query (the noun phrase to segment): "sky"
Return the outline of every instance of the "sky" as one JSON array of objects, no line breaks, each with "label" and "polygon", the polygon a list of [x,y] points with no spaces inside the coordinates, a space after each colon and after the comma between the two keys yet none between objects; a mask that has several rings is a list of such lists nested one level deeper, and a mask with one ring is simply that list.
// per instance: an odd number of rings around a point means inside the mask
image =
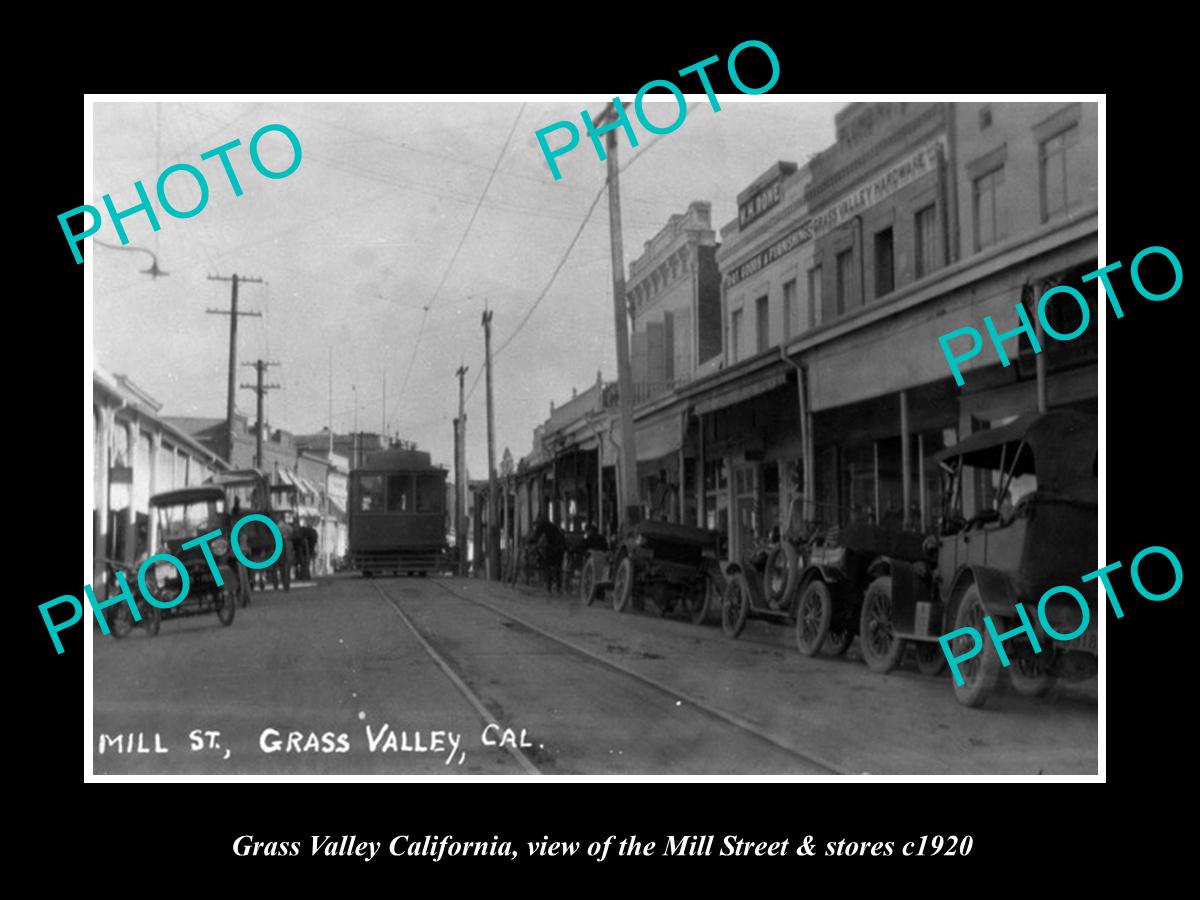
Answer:
[{"label": "sky", "polygon": [[[209,275],[261,277],[239,288],[239,308],[263,314],[239,319],[239,364],[261,358],[280,363],[267,371],[266,421],[297,434],[320,431],[331,420],[337,432],[386,430],[431,451],[434,461],[452,468],[459,365],[467,365],[467,464],[473,478],[487,475],[483,310],[493,313],[494,380],[497,465],[507,446],[517,460],[531,451],[534,428],[577,389],[616,378],[608,204],[603,195],[588,215],[607,172],[584,133],[574,151],[558,158],[562,179],[553,180],[534,133],[560,120],[579,121],[582,108],[598,116],[606,98],[527,103],[500,97],[483,102],[151,102],[95,103],[93,123],[94,195],[88,202],[103,210],[105,193],[119,212],[138,203],[134,182],[140,179],[152,199],[160,171],[182,162],[201,169],[210,192],[206,205],[192,218],[172,218],[153,200],[161,228],[156,233],[142,212],[123,219],[131,248],[151,250],[168,277],[150,278],[148,254],[104,247],[121,243],[107,215],[99,232],[83,244],[94,276],[94,358],[104,369],[127,376],[162,404],[163,415],[225,417],[229,316],[208,315],[206,309],[229,309],[230,285]],[[801,163],[833,142],[834,104],[721,96],[719,113],[698,94],[677,131],[656,138],[634,121],[639,147],[619,138],[625,271],[650,239],[693,200],[709,200],[716,232],[736,217],[736,195],[779,159]],[[251,136],[267,124],[284,124],[298,136],[302,155],[299,168],[283,179],[260,176],[248,156]],[[167,199],[179,210],[192,209],[201,197],[195,179],[181,171],[166,180]],[[272,131],[258,145],[263,166],[281,172],[293,158],[287,138]],[[200,154],[238,138],[242,144],[228,153],[244,192],[236,197],[218,159]],[[673,100],[645,105],[651,122],[668,123],[676,107]],[[584,219],[588,222],[545,298],[530,314]],[[237,408],[254,419],[255,393],[238,388]],[[254,381],[254,369],[239,365],[238,385]]]}]

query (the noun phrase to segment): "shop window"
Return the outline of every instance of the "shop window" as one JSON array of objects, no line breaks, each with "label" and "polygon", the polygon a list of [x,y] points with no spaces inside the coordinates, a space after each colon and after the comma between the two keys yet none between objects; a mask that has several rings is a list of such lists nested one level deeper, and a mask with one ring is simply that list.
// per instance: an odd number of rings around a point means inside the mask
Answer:
[{"label": "shop window", "polygon": [[974,179],[973,184],[974,232],[975,250],[981,250],[996,243],[1000,238],[998,203],[998,189],[1003,183],[1003,166]]},{"label": "shop window", "polygon": [[921,278],[937,269],[936,254],[936,205],[932,204],[916,212],[914,224],[915,249],[915,278]]},{"label": "shop window", "polygon": [[894,271],[893,230],[889,227],[876,233],[874,241],[875,285],[875,294],[877,298],[882,297],[894,290]]},{"label": "shop window", "polygon": [[1079,199],[1076,185],[1070,176],[1078,154],[1078,126],[1073,125],[1039,144],[1039,160],[1042,222],[1065,213],[1078,204]]}]

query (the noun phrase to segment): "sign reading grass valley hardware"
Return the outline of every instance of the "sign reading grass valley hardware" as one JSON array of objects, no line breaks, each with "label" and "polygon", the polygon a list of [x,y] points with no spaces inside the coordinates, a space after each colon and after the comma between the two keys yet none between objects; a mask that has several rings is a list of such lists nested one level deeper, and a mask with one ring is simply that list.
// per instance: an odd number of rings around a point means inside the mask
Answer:
[{"label": "sign reading grass valley hardware", "polygon": [[[765,267],[810,240],[821,236],[896,193],[922,176],[936,171],[939,158],[945,151],[945,138],[939,137],[886,170],[862,187],[851,192],[807,220],[764,250],[732,268],[725,276],[724,286],[730,287],[752,276]],[[770,200],[770,196],[760,201],[763,192],[748,203],[740,217],[740,225],[746,226],[779,202]],[[752,208],[753,214],[745,213]]]}]

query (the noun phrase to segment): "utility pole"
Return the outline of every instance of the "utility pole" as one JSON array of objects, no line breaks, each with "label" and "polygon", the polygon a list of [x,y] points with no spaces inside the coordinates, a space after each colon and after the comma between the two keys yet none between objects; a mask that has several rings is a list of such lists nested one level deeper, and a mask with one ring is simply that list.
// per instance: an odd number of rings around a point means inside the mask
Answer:
[{"label": "utility pole", "polygon": [[210,281],[231,281],[231,306],[229,310],[207,309],[205,314],[230,315],[230,337],[227,398],[227,460],[232,466],[235,441],[234,425],[235,417],[235,403],[237,356],[237,325],[239,316],[261,317],[262,313],[255,311],[238,311],[238,283],[263,283],[263,279],[239,276],[235,273],[230,277],[208,275]]},{"label": "utility pole", "polygon": [[242,384],[241,388],[253,390],[257,395],[257,415],[256,438],[255,468],[261,471],[264,469],[263,456],[264,397],[268,390],[280,389],[280,384],[273,384],[267,385],[263,383],[266,368],[281,365],[277,362],[270,362],[259,359],[254,362],[244,363],[243,366],[255,367],[257,374],[257,384]]},{"label": "utility pole", "polygon": [[459,574],[464,577],[467,573],[465,510],[468,494],[465,478],[465,429],[466,423],[464,385],[464,379],[469,367],[461,364],[456,373],[459,383],[459,397],[458,416],[455,420],[455,462],[456,520],[455,524],[456,544],[459,550]]},{"label": "utility pole", "polygon": [[487,426],[488,482],[489,480],[486,550],[486,560],[487,580],[499,579],[498,555],[499,549],[499,535],[496,526],[496,474],[495,463],[492,360],[491,355],[491,325],[493,313],[485,308],[482,321],[485,332],[485,345]]},{"label": "utility pole", "polygon": [[[629,527],[640,519],[641,508],[637,501],[639,496],[636,450],[633,417],[633,388],[629,352],[628,321],[624,268],[619,185],[619,172],[616,133],[615,129],[606,134],[606,163],[612,264],[614,313],[618,376],[618,393],[621,427],[621,457],[620,464],[624,503],[624,527]],[[596,124],[602,124],[616,118],[615,105],[610,104]]]}]

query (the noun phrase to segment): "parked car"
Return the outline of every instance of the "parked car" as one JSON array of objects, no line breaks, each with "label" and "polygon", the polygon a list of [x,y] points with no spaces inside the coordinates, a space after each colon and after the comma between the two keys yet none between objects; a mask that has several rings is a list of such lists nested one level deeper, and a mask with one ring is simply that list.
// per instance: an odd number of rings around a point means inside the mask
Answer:
[{"label": "parked car", "polygon": [[[896,664],[903,641],[914,641],[945,659],[937,638],[958,628],[973,627],[984,637],[980,654],[959,664],[964,684],[955,686],[956,697],[967,706],[981,706],[994,690],[1003,667],[984,627],[983,616],[990,616],[999,634],[1020,626],[1015,604],[1025,604],[1042,650],[1037,654],[1024,634],[1005,642],[1010,682],[1020,694],[1043,695],[1059,677],[1078,679],[1095,674],[1097,657],[1096,588],[1086,591],[1092,624],[1082,636],[1065,643],[1047,637],[1035,613],[1043,592],[1062,583],[1080,585],[1081,576],[1095,569],[1097,557],[1097,420],[1094,415],[1060,410],[1021,417],[1008,424],[972,435],[937,455],[945,474],[945,510],[939,535],[928,540],[928,562],[882,554],[869,565],[873,580],[864,596],[861,629],[873,634],[863,641],[865,657],[883,672]],[[1058,633],[1077,631],[1083,613],[1075,600],[1058,594],[1047,603],[1046,618]],[[970,515],[964,513],[964,496],[972,486],[980,496]],[[969,637],[963,636],[951,643],[955,657],[967,652]]]},{"label": "parked car", "polygon": [[808,553],[807,545],[798,548],[782,537],[776,527],[765,542],[756,543],[744,553],[741,560],[728,562],[724,564],[725,586],[722,596],[721,619],[723,631],[733,639],[739,636],[749,618],[759,617],[789,624],[793,622],[798,580]]},{"label": "parked car", "polygon": [[662,616],[673,610],[684,612],[698,625],[706,620],[723,588],[724,582],[718,559],[720,536],[718,532],[693,526],[650,520],[637,523],[628,529],[614,551],[589,550],[584,562],[580,580],[581,599],[588,605],[611,589],[613,607],[617,612],[645,608]]},{"label": "parked car", "polygon": [[[187,594],[178,605],[163,610],[138,595],[137,600],[143,624],[150,635],[157,635],[162,620],[215,612],[223,625],[232,625],[236,602],[250,592],[247,570],[238,563],[230,544],[231,517],[227,511],[225,492],[217,486],[202,486],[161,493],[150,498],[151,513],[157,520],[157,540],[146,557],[166,552],[184,563],[189,583]],[[183,588],[179,570],[166,560],[157,562],[147,570],[145,577],[147,589],[157,600],[165,602],[177,598]],[[118,638],[127,636],[135,624],[128,603],[115,606],[111,633]],[[214,564],[221,572],[222,584],[218,585],[203,550],[198,546],[184,550],[181,545],[219,528],[221,534],[207,543]],[[128,584],[136,585],[133,576],[140,566],[127,573]]]}]

